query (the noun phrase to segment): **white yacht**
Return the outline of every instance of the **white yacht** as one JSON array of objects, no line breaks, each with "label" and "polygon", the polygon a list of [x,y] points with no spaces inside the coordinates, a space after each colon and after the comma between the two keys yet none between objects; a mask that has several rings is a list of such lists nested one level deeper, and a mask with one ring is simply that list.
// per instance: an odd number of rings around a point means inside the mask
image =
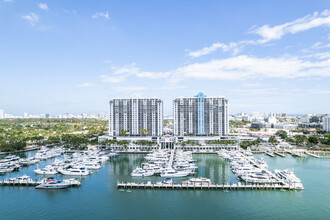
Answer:
[{"label": "white yacht", "polygon": [[49,179],[44,180],[41,184],[35,187],[37,189],[64,189],[69,187],[71,185],[67,182],[66,182],[58,180],[51,178],[47,178]]},{"label": "white yacht", "polygon": [[211,180],[210,179],[199,177],[201,178],[193,178],[189,179],[189,181],[191,184],[198,185],[209,185],[211,184]]},{"label": "white yacht", "polygon": [[173,182],[171,178],[166,178],[165,180],[161,182],[158,182],[154,185],[162,185],[160,186],[165,185],[173,185]]},{"label": "white yacht", "polygon": [[153,173],[152,170],[145,170],[141,168],[137,167],[137,168],[133,170],[133,171],[130,175],[133,177],[146,177],[154,175],[154,171]]},{"label": "white yacht", "polygon": [[90,172],[85,168],[71,168],[65,169],[59,168],[58,171],[59,172],[64,175],[75,176],[86,176],[90,174]]},{"label": "white yacht", "polygon": [[277,177],[278,177],[288,184],[293,186],[298,189],[304,189],[303,184],[302,186],[301,180],[297,177],[295,175],[292,170],[287,169],[285,170],[281,170],[275,169],[275,173]]},{"label": "white yacht", "polygon": [[41,169],[38,169],[34,170],[35,173],[41,175],[54,175],[58,173],[58,171],[51,166],[50,167],[49,165]]},{"label": "white yacht", "polygon": [[18,184],[26,183],[24,184],[30,183],[34,183],[35,181],[31,178],[25,174],[23,176],[11,178],[10,177],[9,182],[14,183],[20,183]]},{"label": "white yacht", "polygon": [[174,169],[170,168],[166,168],[160,175],[162,177],[172,178],[181,177],[185,177],[189,175],[190,173],[191,172],[183,171],[177,171]]},{"label": "white yacht", "polygon": [[26,166],[33,165],[39,162],[40,160],[33,158],[35,157],[29,157],[31,158],[22,159],[21,158],[19,162],[22,166]]},{"label": "white yacht", "polygon": [[269,175],[269,174],[262,172],[258,172],[256,173],[248,174],[240,176],[241,179],[247,182],[254,183],[276,183],[277,181],[270,176]]}]

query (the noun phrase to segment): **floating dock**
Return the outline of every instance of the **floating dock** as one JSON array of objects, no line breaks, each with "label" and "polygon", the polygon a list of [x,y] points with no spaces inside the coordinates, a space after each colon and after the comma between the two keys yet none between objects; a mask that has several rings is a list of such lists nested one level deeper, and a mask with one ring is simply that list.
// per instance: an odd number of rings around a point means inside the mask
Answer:
[{"label": "floating dock", "polygon": [[265,152],[265,154],[271,157],[275,157],[274,153],[272,152]]},{"label": "floating dock", "polygon": [[286,155],[282,153],[275,151],[274,153],[279,156],[284,157],[286,157]]},{"label": "floating dock", "polygon": [[288,185],[272,184],[263,184],[265,185],[259,184],[246,185],[238,184],[225,184],[221,185],[215,184],[205,184],[201,185],[185,184],[161,184],[143,183],[125,182],[127,183],[121,182],[117,182],[117,188],[122,189],[191,189],[212,190],[249,190],[247,189],[256,190],[295,190],[297,189],[293,186]]},{"label": "floating dock", "polygon": [[[43,183],[42,181],[13,181],[7,180],[4,180],[0,181],[0,186],[34,186],[32,187],[39,185]],[[70,187],[76,187],[81,185],[82,184],[78,181],[71,181],[70,183]]]}]

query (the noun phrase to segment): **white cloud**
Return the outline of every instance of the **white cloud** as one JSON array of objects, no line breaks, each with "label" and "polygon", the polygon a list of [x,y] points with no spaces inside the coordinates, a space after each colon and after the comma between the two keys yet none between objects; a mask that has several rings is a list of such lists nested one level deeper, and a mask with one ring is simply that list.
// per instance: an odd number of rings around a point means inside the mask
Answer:
[{"label": "white cloud", "polygon": [[116,66],[112,66],[111,68],[113,72],[114,75],[123,75],[127,77],[127,76],[134,75],[138,77],[147,78],[157,79],[160,78],[165,78],[169,76],[169,73],[167,72],[164,73],[160,72],[155,72],[141,71],[138,67],[137,68],[135,63],[132,63],[132,64],[120,67]]},{"label": "white cloud", "polygon": [[106,19],[104,20],[109,20],[110,18],[108,12],[103,12],[105,13],[100,12],[96,12],[92,17],[93,19],[101,17],[104,17]]},{"label": "white cloud", "polygon": [[77,87],[95,87],[95,85],[91,83],[87,82],[86,83],[78,84]]},{"label": "white cloud", "polygon": [[[240,52],[245,45],[254,45],[273,46],[273,44],[265,44],[269,42],[269,41],[281,39],[284,35],[289,34],[294,34],[303,31],[322,26],[330,27],[330,10],[325,10],[320,13],[316,12],[311,15],[296,19],[296,20],[279,25],[274,26],[266,25],[259,27],[255,25],[249,29],[249,33],[259,34],[263,38],[256,40],[245,40],[236,42],[232,42],[228,44],[220,43],[213,43],[210,47],[205,47],[200,50],[189,52],[188,56],[194,57],[198,57],[209,54],[221,48],[223,52],[232,51],[232,54],[235,55]],[[330,45],[326,45],[326,47],[330,47]],[[330,33],[328,37],[330,40]],[[315,47],[319,45],[315,45]]]},{"label": "white cloud", "polygon": [[330,48],[330,44],[324,44],[321,42],[317,42],[313,45],[312,46],[311,48],[313,49],[317,49]]},{"label": "white cloud", "polygon": [[64,12],[68,14],[75,15],[77,14],[77,11],[73,9],[67,10],[68,9],[63,9]]},{"label": "white cloud", "polygon": [[47,11],[48,9],[48,7],[46,3],[39,3],[38,6],[40,9],[45,10]]},{"label": "white cloud", "polygon": [[247,83],[242,85],[245,87],[259,87],[263,85],[259,83],[258,83]]},{"label": "white cloud", "polygon": [[217,42],[208,47],[204,47],[203,49],[196,51],[191,52],[190,51],[189,56],[194,57],[198,57],[209,54],[219,49],[222,49],[224,53],[225,52],[232,50],[233,52],[233,54],[237,54],[239,51],[238,44],[233,42],[229,43],[228,45],[226,44],[221,43]]},{"label": "white cloud", "polygon": [[164,85],[166,86],[156,87],[138,86],[125,86],[113,87],[114,90],[118,92],[134,92],[156,90],[167,90],[184,89],[188,87],[186,86],[172,86]]},{"label": "white cloud", "polygon": [[252,78],[290,78],[314,76],[321,76],[330,77],[330,60],[312,62],[303,60],[296,57],[289,57],[285,56],[277,58],[259,58],[243,55],[225,59],[213,60],[208,62],[191,64],[178,69],[173,72],[172,77],[173,80],[178,80],[187,78],[206,79],[212,80],[217,79],[240,80]]},{"label": "white cloud", "polygon": [[190,64],[168,72],[150,72],[142,71],[134,65],[130,67],[115,68],[114,75],[133,76],[144,78],[159,79],[165,79],[170,83],[176,83],[182,80],[188,79],[209,80],[244,80],[251,79],[274,78],[279,78],[286,79],[290,78],[317,77],[330,77],[330,54],[314,54],[313,56],[317,59],[313,61],[303,59],[307,57],[284,56],[276,58],[267,57],[261,58],[244,55],[223,59],[212,60],[207,62]]},{"label": "white cloud", "polygon": [[309,58],[324,59],[330,59],[330,52],[323,52],[321,53],[314,53],[307,55],[303,56],[303,58]]},{"label": "white cloud", "polygon": [[127,76],[112,76],[102,75],[100,76],[102,81],[102,82],[113,83],[117,83],[125,81],[126,77]]},{"label": "white cloud", "polygon": [[273,26],[268,25],[264,25],[260,27],[255,27],[251,32],[259,35],[263,38],[257,41],[257,42],[262,44],[268,42],[272,40],[276,40],[280,39],[285,35],[291,33],[289,34],[294,34],[303,31],[322,26],[326,26],[329,27],[330,25],[330,13],[328,10],[324,10],[322,13],[315,12],[311,15],[308,15],[304,17],[296,19],[296,20],[279,25]]},{"label": "white cloud", "polygon": [[32,25],[34,26],[36,22],[37,23],[39,21],[39,17],[38,15],[34,13],[31,13],[27,15],[23,15],[22,18],[26,20]]}]

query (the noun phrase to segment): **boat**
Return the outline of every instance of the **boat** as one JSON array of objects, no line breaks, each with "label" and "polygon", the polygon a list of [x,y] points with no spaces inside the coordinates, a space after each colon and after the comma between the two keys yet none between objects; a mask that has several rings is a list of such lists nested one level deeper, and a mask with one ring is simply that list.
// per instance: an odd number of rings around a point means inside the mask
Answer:
[{"label": "boat", "polygon": [[199,177],[201,178],[193,178],[189,179],[189,182],[195,185],[197,184],[198,185],[209,185],[211,184],[211,180],[210,179]]},{"label": "boat", "polygon": [[154,174],[155,173],[150,170],[145,170],[141,168],[137,167],[130,175],[133,177],[146,177],[154,175]]},{"label": "boat", "polygon": [[5,157],[1,160],[0,159],[0,163],[5,163],[19,160],[21,158],[19,156],[13,155],[9,155]]},{"label": "boat", "polygon": [[255,183],[274,183],[278,182],[274,179],[268,174],[264,172],[257,172],[255,173],[242,175],[238,177],[240,178],[246,182]]},{"label": "boat", "polygon": [[295,175],[292,170],[287,169],[285,170],[281,170],[275,169],[275,171],[274,171],[277,177],[284,181],[286,183],[293,186],[297,189],[304,189],[303,184],[302,186],[301,180],[297,177]]},{"label": "boat", "polygon": [[185,177],[189,175],[190,173],[191,172],[183,171],[177,171],[173,169],[169,168],[165,169],[160,175],[162,177],[174,178],[181,177]]},{"label": "boat", "polygon": [[58,168],[58,172],[59,172],[64,175],[77,176],[86,176],[90,174],[90,172],[85,168],[72,168],[64,169],[60,168],[59,170]]},{"label": "boat", "polygon": [[35,181],[31,178],[25,174],[23,176],[10,178],[9,181],[11,183],[20,184],[24,184],[35,183]]},{"label": "boat", "polygon": [[23,159],[22,159],[18,162],[23,166],[27,166],[35,164],[39,162],[41,160],[36,159],[32,157],[31,158]]},{"label": "boat", "polygon": [[34,188],[39,189],[64,189],[69,187],[71,185],[67,182],[61,181],[62,180],[57,180],[53,178],[49,178],[43,182],[39,185]]},{"label": "boat", "polygon": [[58,173],[58,171],[54,169],[54,168],[50,166],[47,166],[41,169],[38,169],[34,170],[35,173],[41,175],[54,175]]},{"label": "boat", "polygon": [[173,185],[173,183],[172,178],[164,178],[166,179],[160,182],[158,182],[154,185]]}]

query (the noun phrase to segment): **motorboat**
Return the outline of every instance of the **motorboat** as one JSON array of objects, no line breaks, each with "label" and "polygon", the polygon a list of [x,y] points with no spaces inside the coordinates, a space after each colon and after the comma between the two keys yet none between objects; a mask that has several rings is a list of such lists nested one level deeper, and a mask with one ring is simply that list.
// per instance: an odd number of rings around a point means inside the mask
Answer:
[{"label": "motorboat", "polygon": [[257,173],[247,174],[240,176],[239,177],[246,182],[255,183],[276,183],[277,181],[277,180],[272,178],[269,174],[262,172],[255,172]]},{"label": "motorboat", "polygon": [[201,178],[193,178],[189,179],[189,181],[191,184],[198,185],[209,185],[211,184],[211,180],[210,179],[199,177]]},{"label": "motorboat", "polygon": [[51,166],[47,166],[41,169],[38,169],[34,170],[35,173],[41,175],[54,175],[58,173],[58,171]]},{"label": "motorboat", "polygon": [[53,178],[49,179],[47,179],[44,181],[39,185],[34,188],[39,189],[64,189],[69,187],[71,185],[67,182],[61,181],[62,180],[57,180]]},{"label": "motorboat", "polygon": [[137,167],[137,168],[133,170],[133,171],[130,175],[133,177],[146,177],[154,175],[154,172],[151,170],[146,170],[139,167]]},{"label": "motorboat", "polygon": [[287,169],[285,170],[281,170],[275,169],[274,173],[275,171],[276,176],[288,184],[293,186],[297,189],[304,189],[303,184],[302,186],[301,180],[297,177],[295,175],[292,170]]},{"label": "motorboat", "polygon": [[20,184],[24,183],[22,184],[34,183],[35,181],[31,178],[25,174],[23,176],[10,178],[9,181],[11,183]]},{"label": "motorboat", "polygon": [[164,178],[166,179],[160,182],[158,182],[154,185],[173,185],[173,183],[172,178]]},{"label": "motorboat", "polygon": [[0,159],[0,163],[5,163],[13,161],[16,161],[20,159],[20,157],[15,155],[7,155],[9,156],[5,156],[1,161]]},{"label": "motorboat", "polygon": [[71,168],[65,169],[59,168],[58,171],[59,172],[64,175],[77,176],[86,176],[90,174],[90,173],[86,168],[80,167],[82,168]]},{"label": "motorboat", "polygon": [[23,166],[26,166],[33,165],[39,162],[40,160],[34,158],[34,157],[30,157],[32,158],[22,159],[18,162]]},{"label": "motorboat", "polygon": [[191,172],[183,171],[177,171],[174,169],[166,169],[159,175],[162,177],[174,178],[181,177],[185,177],[189,175],[190,173]]}]

